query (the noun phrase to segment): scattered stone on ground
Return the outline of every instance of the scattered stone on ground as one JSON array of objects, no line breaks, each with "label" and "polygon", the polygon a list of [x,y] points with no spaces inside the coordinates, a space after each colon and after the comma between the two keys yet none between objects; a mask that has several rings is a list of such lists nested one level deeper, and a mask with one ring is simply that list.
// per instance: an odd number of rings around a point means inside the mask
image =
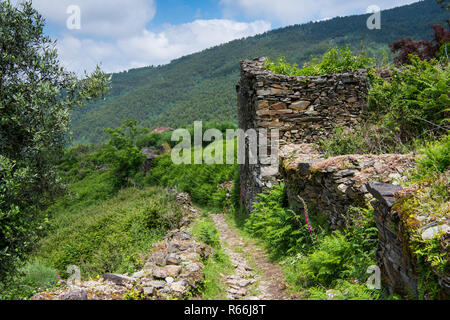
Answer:
[{"label": "scattered stone on ground", "polygon": [[[266,254],[264,250],[253,245],[245,242],[227,223],[223,214],[217,214],[212,217],[220,233],[220,240],[224,251],[230,258],[235,270],[234,275],[222,275],[227,285],[227,300],[292,300],[291,296],[286,291],[286,286],[283,272],[280,266],[272,263],[267,259]],[[248,255],[258,268],[259,273],[250,266],[249,262],[245,255]]]},{"label": "scattered stone on ground", "polygon": [[[212,249],[206,245],[195,241],[190,233],[185,230],[178,229],[171,232],[164,241],[158,243],[153,246],[154,253],[159,254],[151,254],[143,269],[133,274],[133,276],[114,274],[104,274],[102,279],[81,282],[77,285],[61,282],[63,288],[54,292],[43,292],[34,296],[33,300],[121,300],[132,290],[152,300],[182,299],[188,294],[199,287],[204,280],[203,267],[202,261],[212,253]],[[173,259],[175,255],[177,259]]]},{"label": "scattered stone on ground", "polygon": [[35,295],[32,300],[122,300],[128,294],[155,300],[183,299],[187,295],[196,290],[204,280],[203,265],[202,261],[212,254],[213,249],[206,245],[196,241],[191,233],[187,231],[190,224],[196,218],[197,210],[191,206],[190,197],[186,194],[177,194],[177,204],[184,206],[186,217],[182,222],[180,228],[172,231],[161,242],[154,244],[147,260],[142,270],[136,272],[132,275],[123,275],[107,273],[100,279],[74,283],[60,282],[60,289],[52,292],[43,292]]},{"label": "scattered stone on ground", "polygon": [[[192,234],[187,231],[191,224],[197,218],[197,210],[191,206],[189,194],[177,194],[177,203],[185,209],[187,216],[180,224],[180,228],[172,231],[161,241],[154,244],[142,269],[133,273],[124,275],[108,273],[104,274],[102,278],[74,283],[60,281],[58,288],[52,291],[39,293],[34,296],[32,300],[122,300],[126,298],[158,300],[184,299],[197,290],[204,280],[203,263],[213,252],[212,248],[195,240]],[[227,285],[227,300],[287,300],[292,298],[285,291],[284,276],[280,267],[268,261],[264,250],[251,244],[245,243],[227,223],[223,215],[211,215],[221,235],[220,239],[225,252],[230,258],[236,270],[233,275],[222,275]],[[245,255],[249,256],[258,268],[259,273],[250,265]]]}]

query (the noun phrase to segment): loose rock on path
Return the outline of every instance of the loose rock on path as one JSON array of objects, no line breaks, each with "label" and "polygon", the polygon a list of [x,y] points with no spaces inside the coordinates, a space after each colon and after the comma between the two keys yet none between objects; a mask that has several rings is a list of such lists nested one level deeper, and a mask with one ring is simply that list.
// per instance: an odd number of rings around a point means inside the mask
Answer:
[{"label": "loose rock on path", "polygon": [[[266,252],[262,249],[253,244],[246,241],[239,236],[236,230],[230,227],[223,214],[210,215],[220,233],[220,239],[224,252],[229,256],[231,261],[235,268],[234,274],[230,276],[223,275],[227,286],[227,300],[291,300],[292,298],[286,291],[286,287],[284,275],[281,267],[269,261]],[[253,267],[249,265],[249,258],[252,263]]]}]

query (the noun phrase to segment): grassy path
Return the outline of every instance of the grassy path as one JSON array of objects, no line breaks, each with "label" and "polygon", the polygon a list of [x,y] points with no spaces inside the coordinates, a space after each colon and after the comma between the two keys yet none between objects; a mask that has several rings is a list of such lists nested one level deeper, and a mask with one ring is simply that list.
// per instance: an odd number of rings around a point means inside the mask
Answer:
[{"label": "grassy path", "polygon": [[289,300],[293,298],[286,291],[286,286],[283,272],[280,266],[270,262],[264,249],[257,246],[253,243],[240,237],[236,229],[230,226],[223,214],[213,214],[211,217],[220,233],[220,240],[224,251],[229,257],[235,269],[234,274],[229,276],[223,275],[227,288],[227,299],[232,300]]}]

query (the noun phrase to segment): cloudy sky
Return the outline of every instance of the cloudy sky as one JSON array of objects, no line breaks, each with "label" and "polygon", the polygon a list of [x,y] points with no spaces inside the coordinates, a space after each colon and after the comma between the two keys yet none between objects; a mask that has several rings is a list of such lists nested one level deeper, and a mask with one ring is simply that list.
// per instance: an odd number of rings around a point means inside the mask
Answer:
[{"label": "cloudy sky", "polygon": [[[180,0],[33,0],[33,4],[47,20],[47,33],[58,40],[58,47],[61,59],[68,69],[80,73],[84,70],[91,71],[99,62],[106,72],[115,72],[137,67],[165,64],[176,58],[236,39],[262,33],[272,29],[294,24],[299,24],[339,16],[366,13],[367,8],[372,5],[385,9],[412,3],[418,0],[360,0],[356,1],[342,0]],[[75,5],[80,9],[79,20],[76,9]],[[80,29],[73,28],[80,21]]]}]

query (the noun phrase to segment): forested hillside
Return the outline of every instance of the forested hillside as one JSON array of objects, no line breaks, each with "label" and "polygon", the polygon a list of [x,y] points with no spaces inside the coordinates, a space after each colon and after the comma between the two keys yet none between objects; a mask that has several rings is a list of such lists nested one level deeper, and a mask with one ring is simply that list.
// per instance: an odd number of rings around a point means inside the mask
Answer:
[{"label": "forested hillside", "polygon": [[367,15],[338,18],[327,21],[292,26],[268,32],[254,37],[238,40],[178,59],[164,66],[135,69],[113,75],[112,89],[106,100],[75,111],[73,115],[72,126],[75,142],[99,142],[105,139],[104,128],[119,126],[127,118],[139,120],[140,124],[147,127],[171,126],[175,127],[192,123],[195,120],[214,121],[232,121],[236,119],[236,103],[235,86],[239,78],[239,60],[261,56],[267,56],[274,59],[281,55],[287,57],[288,61],[299,64],[322,55],[330,45],[348,45],[354,50],[359,51],[363,45],[369,55],[381,62],[388,53],[388,45],[400,38],[411,37],[416,40],[430,38],[431,32],[429,25],[444,23],[448,18],[448,13],[433,0],[428,0],[389,10],[382,12],[382,30],[369,30],[366,26]]}]

